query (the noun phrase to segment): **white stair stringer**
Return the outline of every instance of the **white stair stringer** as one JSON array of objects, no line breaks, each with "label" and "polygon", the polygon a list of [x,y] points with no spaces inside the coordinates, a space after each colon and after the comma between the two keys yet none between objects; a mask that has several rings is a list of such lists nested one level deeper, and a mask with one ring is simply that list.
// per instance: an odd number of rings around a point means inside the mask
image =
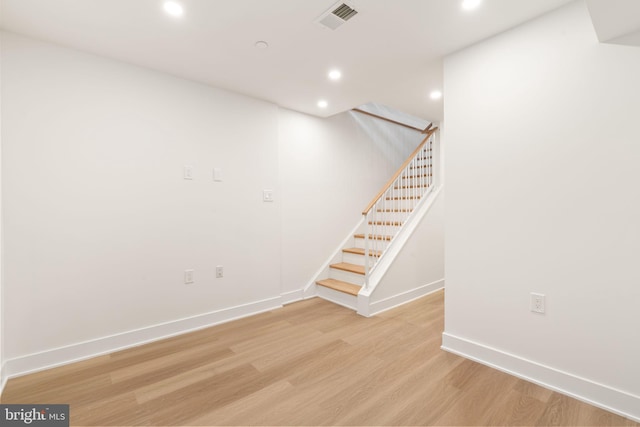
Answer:
[{"label": "white stair stringer", "polygon": [[424,195],[423,199],[416,207],[403,226],[390,244],[372,272],[369,277],[369,283],[367,288],[363,287],[358,295],[358,314],[369,317],[375,314],[371,309],[370,298],[373,293],[399,254],[422,220],[434,204],[443,188],[439,186],[431,191]]},{"label": "white stair stringer", "polygon": [[343,249],[355,246],[355,240],[354,235],[363,231],[364,227],[364,218],[361,218],[357,224],[348,235],[334,251],[306,285],[303,291],[303,298],[306,299],[318,296],[323,297],[317,293],[319,286],[316,285],[316,281],[321,279],[330,277],[330,265],[341,262]]},{"label": "white stair stringer", "polygon": [[370,274],[368,288],[362,287],[357,296],[355,296],[317,285],[316,281],[327,278],[332,278],[360,285],[364,284],[364,276],[330,268],[331,265],[343,262],[357,264],[358,255],[343,253],[343,249],[358,247],[363,247],[363,239],[354,238],[354,235],[363,233],[365,228],[364,218],[359,222],[308,283],[304,290],[304,298],[319,297],[348,308],[355,310],[358,314],[368,317],[376,314],[372,309],[370,301],[371,296],[415,230],[431,208],[441,192],[441,187],[437,187],[425,194],[400,229],[398,233],[387,246],[383,255],[378,262],[375,269]]}]

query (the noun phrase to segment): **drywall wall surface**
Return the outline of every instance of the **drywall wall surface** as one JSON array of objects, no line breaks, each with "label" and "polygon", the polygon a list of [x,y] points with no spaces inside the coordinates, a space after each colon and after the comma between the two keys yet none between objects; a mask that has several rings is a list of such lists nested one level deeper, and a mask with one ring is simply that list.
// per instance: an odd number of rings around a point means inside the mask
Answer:
[{"label": "drywall wall surface", "polygon": [[300,292],[361,218],[363,210],[424,138],[418,131],[412,130],[355,112],[347,112],[326,119],[322,119],[285,109],[280,109],[279,142],[282,207],[282,257],[283,261],[282,272],[283,293]]},{"label": "drywall wall surface", "polygon": [[[445,249],[446,299],[445,334],[465,342],[471,347],[488,349],[546,369],[551,379],[533,378],[551,385],[559,375],[582,379],[635,404],[636,418],[640,392],[640,329],[638,325],[640,229],[640,193],[637,187],[640,177],[640,129],[636,123],[640,113],[640,49],[598,43],[584,3],[578,2],[446,58],[445,63],[446,170]],[[546,314],[530,312],[530,292],[546,295]],[[616,406],[615,400],[604,405]]]},{"label": "drywall wall surface", "polygon": [[[1,158],[2,154],[2,101],[0,98],[0,396],[1,396],[5,383],[3,349],[4,351],[4,326],[5,324],[3,316],[3,253],[3,242],[2,199],[2,163]],[[0,95],[2,92],[2,53],[3,39],[2,34],[0,31]]]},{"label": "drywall wall surface", "polygon": [[[280,296],[280,205],[278,182],[278,109],[271,104],[126,64],[6,33],[3,37],[2,68],[2,183],[4,214],[4,272],[6,336],[5,358],[18,358],[233,307],[240,307]],[[275,202],[263,203],[263,189],[275,190]],[[194,284],[185,284],[184,270],[194,269]],[[193,179],[184,179],[184,165],[193,166]],[[222,170],[222,182],[213,181],[213,168]],[[224,266],[224,278],[215,278],[215,266]]]}]

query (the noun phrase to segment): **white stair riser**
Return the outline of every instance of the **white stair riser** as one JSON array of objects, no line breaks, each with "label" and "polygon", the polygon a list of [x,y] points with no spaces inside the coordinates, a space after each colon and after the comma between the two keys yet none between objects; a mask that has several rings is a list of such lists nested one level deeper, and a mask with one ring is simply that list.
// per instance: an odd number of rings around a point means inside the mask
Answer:
[{"label": "white stair riser", "polygon": [[369,227],[369,233],[375,235],[389,235],[393,236],[395,235],[399,232],[400,228],[401,227],[391,226],[386,226],[374,225]]},{"label": "white stair riser", "polygon": [[349,272],[332,268],[330,268],[329,277],[335,279],[351,283],[358,285],[364,285],[364,276],[359,274]]},{"label": "white stair riser", "polygon": [[397,187],[392,188],[394,191],[393,196],[400,195],[407,195],[405,194],[414,195],[423,195],[426,191],[428,187],[426,183],[417,181],[417,182],[403,183]]},{"label": "white stair riser", "polygon": [[380,205],[380,208],[386,210],[390,209],[394,210],[399,209],[413,209],[420,199],[409,199],[407,200],[388,200],[383,204]]},{"label": "white stair riser", "polygon": [[363,255],[353,254],[351,253],[343,252],[342,260],[344,263],[348,263],[358,265],[364,265],[364,261],[365,257]]},{"label": "white stair riser", "polygon": [[319,297],[337,304],[356,310],[357,308],[357,296],[355,296],[338,291],[322,286],[317,286],[317,294]]},{"label": "white stair riser", "polygon": [[414,163],[411,164],[413,165],[424,166],[429,165],[429,159],[427,158],[423,158],[419,160],[418,160]]},{"label": "white stair riser", "polygon": [[417,177],[413,177],[400,180],[400,186],[415,185],[428,185],[428,178],[427,176],[421,177],[423,176],[415,176]]},{"label": "white stair riser", "polygon": [[407,219],[411,212],[378,212],[382,221],[399,221],[403,222]]},{"label": "white stair riser", "polygon": [[[385,250],[389,243],[388,241],[376,241],[375,246],[376,249],[381,250]],[[357,238],[359,239],[355,239],[355,247],[360,248],[364,248],[365,246],[365,240],[363,239]]]}]

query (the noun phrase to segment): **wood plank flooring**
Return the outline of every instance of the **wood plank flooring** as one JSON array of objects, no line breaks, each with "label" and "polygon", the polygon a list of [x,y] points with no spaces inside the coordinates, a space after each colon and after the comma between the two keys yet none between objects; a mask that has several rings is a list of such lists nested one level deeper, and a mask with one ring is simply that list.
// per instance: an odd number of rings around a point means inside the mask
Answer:
[{"label": "wood plank flooring", "polygon": [[484,366],[440,350],[443,321],[443,292],[439,292],[368,320],[342,307],[317,299],[292,304],[281,309],[181,336],[39,373],[10,380],[2,397],[2,403],[70,403],[72,425],[98,426],[145,425],[167,426],[184,425],[279,425],[296,426],[319,425],[378,425],[411,426],[415,425],[604,426],[639,426],[631,421]]}]

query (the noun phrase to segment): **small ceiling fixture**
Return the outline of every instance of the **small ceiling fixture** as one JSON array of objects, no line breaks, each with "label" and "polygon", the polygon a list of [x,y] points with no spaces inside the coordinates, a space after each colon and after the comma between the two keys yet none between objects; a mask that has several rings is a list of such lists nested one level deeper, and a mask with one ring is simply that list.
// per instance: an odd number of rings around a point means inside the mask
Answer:
[{"label": "small ceiling fixture", "polygon": [[465,10],[469,11],[477,8],[481,4],[482,0],[463,0],[462,4],[462,8]]},{"label": "small ceiling fixture", "polygon": [[267,49],[269,46],[269,44],[265,41],[257,41],[254,46],[259,49]]},{"label": "small ceiling fixture", "polygon": [[328,107],[328,102],[325,100],[320,100],[317,102],[317,106],[320,108],[324,109]]},{"label": "small ceiling fixture", "polygon": [[441,99],[443,95],[441,91],[437,90],[435,90],[430,93],[430,98],[433,100],[437,100]]},{"label": "small ceiling fixture", "polygon": [[328,74],[329,79],[335,81],[340,80],[342,75],[341,71],[337,69],[332,69]]},{"label": "small ceiling fixture", "polygon": [[172,16],[178,17],[183,15],[184,11],[182,5],[174,1],[166,1],[163,6],[165,12]]}]

